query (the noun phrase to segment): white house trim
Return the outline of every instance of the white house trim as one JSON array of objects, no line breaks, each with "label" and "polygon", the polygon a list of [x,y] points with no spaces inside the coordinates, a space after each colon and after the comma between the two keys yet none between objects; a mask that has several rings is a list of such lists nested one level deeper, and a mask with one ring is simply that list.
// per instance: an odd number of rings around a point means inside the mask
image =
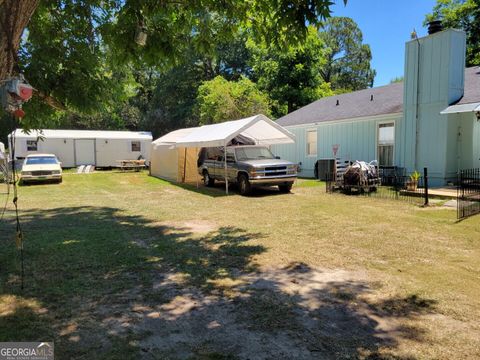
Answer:
[{"label": "white house trim", "polygon": [[396,119],[393,119],[389,120],[381,120],[376,122],[375,139],[375,157],[378,161],[379,157],[378,149],[379,145],[379,131],[380,125],[385,124],[392,124],[393,122],[394,130],[394,134],[393,153],[392,155],[393,159],[393,163],[395,163],[395,159],[396,143],[396,139],[397,139],[396,135],[397,127],[396,129],[397,124]]},{"label": "white house trim", "polygon": [[362,121],[368,121],[379,120],[383,121],[398,120],[403,114],[403,112],[396,113],[384,114],[379,115],[364,117],[353,118],[343,119],[328,121],[324,121],[312,123],[293,125],[284,126],[284,128],[289,129],[298,129],[302,128],[306,129],[324,125],[339,123],[357,122]]}]

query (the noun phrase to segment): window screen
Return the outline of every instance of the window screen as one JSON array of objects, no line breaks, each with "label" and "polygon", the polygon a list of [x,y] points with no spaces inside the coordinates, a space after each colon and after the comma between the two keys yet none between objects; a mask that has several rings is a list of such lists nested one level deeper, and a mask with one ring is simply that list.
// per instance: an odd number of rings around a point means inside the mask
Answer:
[{"label": "window screen", "polygon": [[394,142],[395,138],[394,123],[387,123],[383,124],[379,124],[378,129],[378,161],[380,166],[393,166],[394,160]]},{"label": "window screen", "polygon": [[307,133],[307,147],[306,151],[309,156],[317,155],[317,131],[315,130],[308,130]]},{"label": "window screen", "polygon": [[38,145],[37,141],[33,140],[28,140],[26,141],[27,145],[27,151],[37,151],[38,149]]},{"label": "window screen", "polygon": [[132,141],[131,144],[131,151],[134,152],[140,152],[141,150],[141,142],[139,141]]}]

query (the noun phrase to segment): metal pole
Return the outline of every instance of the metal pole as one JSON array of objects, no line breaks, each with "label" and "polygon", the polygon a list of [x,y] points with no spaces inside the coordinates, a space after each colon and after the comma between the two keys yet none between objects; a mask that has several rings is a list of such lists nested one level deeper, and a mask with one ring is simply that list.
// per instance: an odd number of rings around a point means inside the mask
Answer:
[{"label": "metal pole", "polygon": [[224,163],[225,181],[226,193],[228,196],[228,185],[227,168],[227,149],[226,142],[224,142]]},{"label": "metal pole", "polygon": [[428,206],[429,204],[428,186],[428,171],[427,167],[424,167],[424,195],[425,199],[424,206]]},{"label": "metal pole", "polygon": [[185,146],[184,157],[184,164],[183,179],[183,183],[185,183],[186,178],[186,174],[187,158],[187,149]]},{"label": "metal pole", "polygon": [[[197,165],[196,180],[196,187],[198,190],[199,186],[199,178],[198,167]],[[198,158],[199,152],[198,153],[198,148],[195,148],[195,153],[197,154],[197,158]],[[198,166],[198,163],[197,164]]]}]

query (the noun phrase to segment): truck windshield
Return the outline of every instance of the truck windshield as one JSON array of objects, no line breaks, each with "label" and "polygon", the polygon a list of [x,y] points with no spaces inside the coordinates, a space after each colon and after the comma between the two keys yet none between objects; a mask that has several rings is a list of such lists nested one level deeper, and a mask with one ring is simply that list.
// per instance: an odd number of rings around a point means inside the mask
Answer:
[{"label": "truck windshield", "polygon": [[243,148],[239,148],[235,149],[236,153],[236,157],[238,161],[252,160],[263,159],[273,159],[274,157],[273,155],[267,148],[263,147],[245,147]]},{"label": "truck windshield", "polygon": [[58,163],[56,158],[54,157],[30,157],[26,159],[26,164],[31,165],[41,165],[52,164],[56,164]]}]

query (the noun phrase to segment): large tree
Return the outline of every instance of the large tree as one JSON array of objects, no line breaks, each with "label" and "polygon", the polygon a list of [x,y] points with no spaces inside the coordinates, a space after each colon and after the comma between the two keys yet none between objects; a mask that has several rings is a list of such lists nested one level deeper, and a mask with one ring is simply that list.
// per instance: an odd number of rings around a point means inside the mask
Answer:
[{"label": "large tree", "polygon": [[327,48],[326,62],[322,69],[321,74],[324,81],[330,83],[333,90],[342,92],[359,90],[372,86],[376,72],[372,69],[370,64],[372,57],[370,46],[363,43],[363,35],[357,24],[351,18],[345,17],[332,17],[326,20],[322,28],[319,32],[319,36],[324,42]]},{"label": "large tree", "polygon": [[333,94],[328,83],[322,79],[321,71],[325,65],[325,43],[318,37],[316,28],[309,27],[305,41],[285,47],[280,47],[274,44],[258,43],[250,40],[249,45],[252,55],[253,78],[257,82],[260,89],[268,94],[273,101],[272,110],[274,116],[279,117],[297,109],[319,98]]},{"label": "large tree", "polygon": [[211,80],[217,76],[221,76],[228,80],[238,80],[243,76],[250,77],[251,69],[248,63],[250,56],[245,44],[247,35],[244,31],[240,31],[229,41],[216,42],[214,51],[207,54],[197,51],[192,46],[189,52],[184,55],[182,62],[160,73],[157,78],[147,107],[141,109],[145,114],[141,127],[152,131],[155,137],[177,128],[198,125],[199,117],[197,110],[197,91],[202,82]]},{"label": "large tree", "polygon": [[480,0],[437,0],[437,2],[433,9],[432,13],[426,16],[426,23],[432,20],[441,19],[444,27],[463,29],[467,34],[467,47],[466,60],[467,66],[471,66],[480,65]]},{"label": "large tree", "polygon": [[[20,70],[24,71],[34,87],[40,90],[43,98],[50,99],[50,105],[56,103],[47,96],[52,95],[61,102],[60,107],[72,108],[76,111],[96,110],[121,82],[115,83],[119,78],[111,77],[112,69],[127,63],[138,63],[150,66],[162,67],[179,61],[189,46],[193,46],[199,51],[210,53],[219,41],[230,39],[240,26],[249,28],[256,37],[276,42],[296,41],[304,36],[307,23],[316,24],[329,15],[330,0],[258,0],[244,1],[228,0],[224,1],[208,0],[203,1],[189,0],[182,1],[110,0],[0,0],[0,79],[6,79]],[[147,36],[145,46],[140,46],[139,35]]]},{"label": "large tree", "polygon": [[260,91],[252,81],[244,77],[241,78],[237,81],[229,81],[221,76],[218,76],[212,80],[208,81],[202,83],[198,90],[198,95],[197,99],[199,118],[201,124],[209,124],[238,119],[259,114],[264,114],[270,117],[269,101],[268,96]]}]

